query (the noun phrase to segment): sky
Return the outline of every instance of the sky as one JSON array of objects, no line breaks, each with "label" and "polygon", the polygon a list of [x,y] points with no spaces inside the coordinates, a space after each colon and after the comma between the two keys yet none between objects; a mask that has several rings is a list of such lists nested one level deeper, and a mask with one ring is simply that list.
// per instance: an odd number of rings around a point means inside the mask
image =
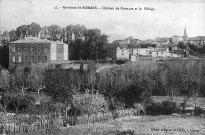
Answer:
[{"label": "sky", "polygon": [[[126,38],[130,36],[140,39],[154,39],[157,37],[170,37],[174,35],[183,36],[184,28],[186,27],[188,37],[201,36],[205,36],[205,0],[184,0],[180,1],[174,0],[127,0],[126,2],[121,0],[51,0],[0,0],[0,31],[15,29],[20,25],[29,24],[35,22],[41,25],[41,27],[56,24],[63,28],[70,24],[75,25],[77,24],[84,25],[88,28],[97,28],[101,30],[102,34],[106,34],[110,37],[110,41]],[[116,7],[131,8],[137,8],[138,10],[117,10],[116,11]],[[82,6],[95,6],[99,9],[82,9]],[[81,9],[66,9],[60,8],[64,6],[67,7],[81,7]],[[101,8],[106,7],[115,8],[115,10],[106,10]],[[144,10],[144,6],[155,9],[153,11],[149,10]],[[57,5],[58,9],[53,8]],[[143,10],[139,10],[140,6]]]}]

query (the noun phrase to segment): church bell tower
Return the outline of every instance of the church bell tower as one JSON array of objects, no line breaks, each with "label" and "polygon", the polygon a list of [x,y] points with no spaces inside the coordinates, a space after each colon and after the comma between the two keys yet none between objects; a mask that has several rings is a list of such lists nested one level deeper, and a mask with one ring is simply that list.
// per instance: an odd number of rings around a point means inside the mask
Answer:
[{"label": "church bell tower", "polygon": [[183,41],[187,41],[188,39],[187,33],[186,30],[186,26],[184,30]]}]

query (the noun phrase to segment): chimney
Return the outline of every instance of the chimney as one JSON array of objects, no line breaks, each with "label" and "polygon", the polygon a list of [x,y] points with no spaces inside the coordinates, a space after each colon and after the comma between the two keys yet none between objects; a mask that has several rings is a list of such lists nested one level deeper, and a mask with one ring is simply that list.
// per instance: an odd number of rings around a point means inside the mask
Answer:
[{"label": "chimney", "polygon": [[22,32],[21,30],[21,34],[20,39],[22,39],[23,41],[24,37]]},{"label": "chimney", "polygon": [[65,30],[65,41],[67,41],[67,32]]}]

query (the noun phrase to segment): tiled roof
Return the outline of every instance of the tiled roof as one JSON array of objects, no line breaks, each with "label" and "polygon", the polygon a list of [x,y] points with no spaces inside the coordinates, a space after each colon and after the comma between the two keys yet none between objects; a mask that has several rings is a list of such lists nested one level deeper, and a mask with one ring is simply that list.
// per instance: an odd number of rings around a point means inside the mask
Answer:
[{"label": "tiled roof", "polygon": [[202,40],[205,40],[205,36],[196,36]]},{"label": "tiled roof", "polygon": [[202,40],[198,37],[192,37],[188,38],[188,41],[195,41]]},{"label": "tiled roof", "polygon": [[183,50],[180,49],[176,50],[170,51],[170,53],[179,54],[183,54],[184,50],[182,49]]},{"label": "tiled roof", "polygon": [[166,52],[166,48],[156,48],[151,51],[152,52]]},{"label": "tiled roof", "polygon": [[165,42],[169,41],[169,38],[165,38],[167,37],[163,38],[156,38],[156,42]]},{"label": "tiled roof", "polygon": [[172,43],[167,43],[169,44],[164,46],[169,47],[173,47],[178,46],[176,44]]},{"label": "tiled roof", "polygon": [[175,36],[171,36],[174,37],[180,37],[182,36],[173,35]]},{"label": "tiled roof", "polygon": [[49,43],[52,42],[47,39],[42,39],[34,37],[26,37],[25,39],[21,39],[16,41],[10,42],[13,43]]},{"label": "tiled roof", "polygon": [[51,41],[47,39],[42,39],[35,37],[26,37],[25,39],[21,39],[16,41],[10,42],[13,43],[48,43],[61,44],[65,44],[63,42],[57,41]]}]

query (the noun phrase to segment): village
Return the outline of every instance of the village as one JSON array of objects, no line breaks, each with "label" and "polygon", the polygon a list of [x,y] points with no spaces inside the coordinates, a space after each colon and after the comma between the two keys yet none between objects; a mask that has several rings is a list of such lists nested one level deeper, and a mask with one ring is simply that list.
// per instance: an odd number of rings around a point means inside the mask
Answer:
[{"label": "village", "polygon": [[[178,45],[180,42],[185,44],[189,43],[202,47],[205,43],[205,36],[200,36],[188,38],[186,31],[186,27],[184,30],[184,35],[182,36],[177,36],[175,35],[169,38],[170,37],[158,37],[154,40],[150,40],[140,41],[139,39],[135,39],[131,37],[129,37],[123,40],[117,40],[113,42],[119,44],[116,51],[116,59],[121,59],[135,61],[145,57],[148,59],[152,59],[161,58],[165,59],[166,58],[194,58],[194,56],[189,55],[189,51],[190,49],[188,45],[183,49],[178,47]],[[136,45],[141,43],[141,42],[145,43],[143,44],[156,45],[155,47],[147,46],[147,48],[139,48],[141,47]],[[129,49],[129,44],[132,44],[133,46],[132,45]]]},{"label": "village", "polygon": [[25,0],[18,1],[4,0],[0,2],[0,128],[0,135],[146,135],[204,135],[205,131],[205,49],[204,1],[196,0],[194,2],[174,1],[141,0],[137,1],[129,0],[125,2],[116,0],[112,1],[104,0],[100,1],[82,0],[61,1],[55,0],[51,1],[33,0],[29,1]]}]

